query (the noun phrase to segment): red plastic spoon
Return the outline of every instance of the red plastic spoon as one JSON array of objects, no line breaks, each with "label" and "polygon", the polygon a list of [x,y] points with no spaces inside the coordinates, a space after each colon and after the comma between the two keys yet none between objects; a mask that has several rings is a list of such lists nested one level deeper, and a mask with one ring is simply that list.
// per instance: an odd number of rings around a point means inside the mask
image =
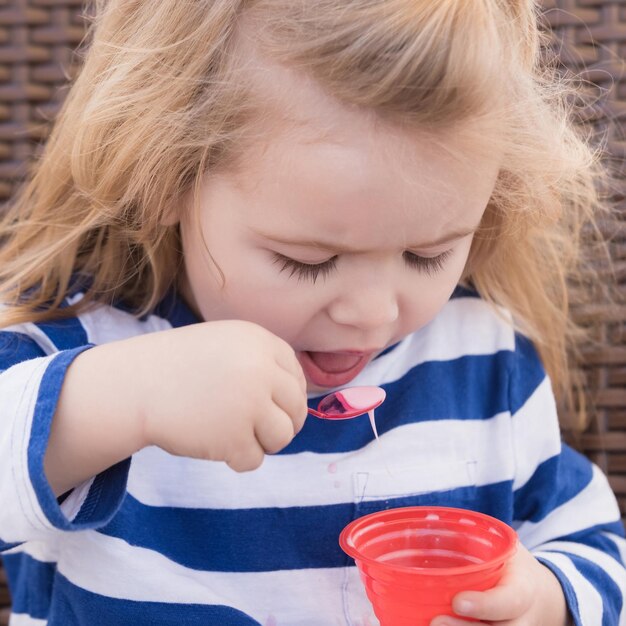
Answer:
[{"label": "red plastic spoon", "polygon": [[369,412],[380,406],[385,399],[386,393],[382,388],[373,386],[361,386],[342,389],[326,396],[320,401],[316,410],[309,408],[308,412],[317,417],[323,419],[341,420],[356,417]]}]

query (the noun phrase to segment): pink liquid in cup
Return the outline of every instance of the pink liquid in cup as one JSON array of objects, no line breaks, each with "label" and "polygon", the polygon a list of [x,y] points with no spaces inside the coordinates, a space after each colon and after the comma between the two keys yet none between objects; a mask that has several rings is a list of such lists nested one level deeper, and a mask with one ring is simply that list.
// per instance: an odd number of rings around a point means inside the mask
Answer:
[{"label": "pink liquid in cup", "polygon": [[338,539],[342,550],[355,559],[368,597],[382,626],[428,626],[431,620],[438,615],[453,615],[452,600],[457,593],[468,590],[484,591],[495,586],[501,578],[506,561],[515,553],[518,536],[510,526],[490,516],[468,510],[443,507],[406,507],[387,510],[363,516],[345,527]]}]

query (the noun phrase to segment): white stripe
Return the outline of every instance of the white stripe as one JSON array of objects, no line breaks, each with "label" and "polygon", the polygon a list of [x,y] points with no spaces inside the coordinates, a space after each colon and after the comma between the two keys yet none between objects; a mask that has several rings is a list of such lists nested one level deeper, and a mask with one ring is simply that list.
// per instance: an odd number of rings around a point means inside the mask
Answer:
[{"label": "white stripe", "polygon": [[54,563],[58,560],[59,548],[58,543],[47,541],[37,541],[29,541],[9,550],[3,552],[3,554],[19,554],[23,553],[40,562],[45,563]]},{"label": "white stripe", "polygon": [[[171,324],[165,319],[152,314],[144,320],[140,320],[129,313],[113,307],[102,305],[81,314],[78,317],[87,335],[88,342],[98,345],[135,336],[157,331],[171,329]],[[76,299],[80,299],[77,295]]]},{"label": "white stripe", "polygon": [[47,367],[54,356],[32,359],[16,365],[0,375],[0,396],[3,400],[0,424],[0,448],[3,452],[0,456],[0,475],[6,478],[0,482],[0,501],[3,505],[0,509],[0,526],[2,539],[7,542],[14,542],[40,537],[43,530],[49,530],[51,526],[41,508],[30,480],[28,465],[28,450],[34,410],[42,377]]},{"label": "white stripe", "polygon": [[[0,475],[11,478],[0,482],[0,501],[4,504],[0,509],[1,538],[8,543],[42,538],[50,532],[52,526],[42,510],[31,482],[28,464],[28,451],[36,403],[42,378],[47,368],[56,355],[41,357],[20,363],[0,374],[0,396],[3,400],[0,424],[0,448],[6,452],[0,456]],[[60,508],[71,520],[77,514],[88,492],[91,481],[88,481],[73,492]]]},{"label": "white stripe", "polygon": [[550,380],[546,376],[525,403],[512,417],[513,439],[516,450],[516,467],[514,489],[518,489],[528,482],[539,465],[546,460],[559,454],[561,446],[557,413]]},{"label": "white stripe", "polygon": [[[513,480],[514,465],[511,447],[510,418],[508,414],[501,414],[488,420],[438,420],[406,425],[389,431],[360,450],[343,453],[321,454],[306,452],[290,455],[267,456],[260,468],[252,472],[236,473],[223,463],[197,460],[173,456],[156,447],[147,448],[134,455],[128,482],[128,492],[145,505],[172,507],[228,509],[237,508],[308,506],[339,504],[356,500],[377,499]],[[359,427],[370,429],[368,419],[364,417]]]},{"label": "white stripe", "polygon": [[419,343],[420,362],[435,360],[451,360],[467,355],[480,355],[489,354],[502,350],[515,350],[514,328],[509,314],[504,309],[498,308],[481,299],[472,297],[451,299],[428,325],[414,333],[415,338]]},{"label": "white stripe", "polygon": [[583,544],[573,542],[561,541],[553,541],[541,546],[541,552],[534,555],[537,556],[545,556],[548,560],[551,556],[545,553],[551,551],[557,551],[569,553],[582,557],[599,566],[611,577],[616,584],[622,596],[622,607],[618,624],[620,626],[626,624],[626,599],[624,595],[626,588],[626,570],[612,557],[606,553]]},{"label": "white stripe", "polygon": [[540,557],[556,565],[563,573],[572,585],[576,596],[582,626],[601,626],[602,622],[603,606],[602,596],[588,580],[578,571],[573,563],[567,556],[558,553],[544,552],[534,552],[535,557]]},{"label": "white stripe", "polygon": [[344,612],[348,610],[353,621],[362,620],[364,615],[373,615],[355,567],[293,570],[248,573],[214,572],[190,569],[173,562],[155,551],[131,546],[119,539],[98,534],[92,530],[79,533],[69,533],[64,536],[63,556],[59,562],[59,572],[76,585],[98,594],[121,599],[175,603],[220,604],[234,607],[245,612],[264,625],[272,615],[277,624],[297,624],[301,626],[345,624]]},{"label": "white stripe", "polygon": [[517,527],[517,531],[524,545],[529,549],[541,547],[544,543],[558,537],[562,537],[600,524],[614,522],[620,518],[620,511],[604,474],[594,464],[592,479],[588,485],[574,497],[555,509],[538,523],[524,521]]},{"label": "white stripe", "polygon": [[26,614],[17,614],[13,613],[10,615],[9,626],[46,626],[47,620],[36,619]]}]

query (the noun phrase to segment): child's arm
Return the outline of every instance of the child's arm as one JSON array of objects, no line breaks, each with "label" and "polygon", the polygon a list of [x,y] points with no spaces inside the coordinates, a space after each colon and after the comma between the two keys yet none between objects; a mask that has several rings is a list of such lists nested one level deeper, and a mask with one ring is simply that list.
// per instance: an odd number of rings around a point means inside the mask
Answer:
[{"label": "child's arm", "polygon": [[[45,539],[49,531],[101,527],[112,518],[124,497],[131,452],[145,445],[156,444],[173,453],[225,461],[237,470],[249,469],[261,463],[264,452],[276,451],[288,443],[301,426],[306,414],[305,380],[292,350],[284,342],[257,326],[243,322],[197,324],[178,329],[152,333],[92,348],[84,332],[67,331],[61,322],[55,328],[54,342],[34,325],[0,331],[0,551],[30,539]],[[56,496],[76,486],[61,504]]]},{"label": "child's arm", "polygon": [[173,454],[225,462],[240,472],[259,467],[266,452],[275,452],[286,446],[302,426],[306,415],[306,382],[293,350],[282,340],[258,326],[246,322],[228,321],[205,323],[141,336],[96,347],[79,355],[69,369],[61,393],[45,458],[46,475],[56,494],[62,493],[149,445],[156,445]]},{"label": "child's arm", "polygon": [[306,416],[306,382],[293,350],[279,338],[258,326],[245,322],[229,321],[196,324],[99,346],[80,355],[69,369],[59,400],[45,460],[46,475],[55,492],[60,494],[148,445],[156,445],[173,454],[228,463],[235,471],[253,470],[262,463],[264,455],[284,448],[301,428]]}]

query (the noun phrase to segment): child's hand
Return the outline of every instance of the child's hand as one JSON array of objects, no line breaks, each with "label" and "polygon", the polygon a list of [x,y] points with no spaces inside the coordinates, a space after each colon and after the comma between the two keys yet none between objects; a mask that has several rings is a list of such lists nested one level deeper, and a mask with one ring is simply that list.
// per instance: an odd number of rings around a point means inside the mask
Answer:
[{"label": "child's hand", "polygon": [[252,470],[260,466],[266,453],[274,453],[285,447],[303,426],[307,413],[305,377],[293,350],[286,342],[256,324],[240,321],[221,321],[197,324],[131,339],[137,342],[134,352],[139,356],[138,413],[142,426],[144,445],[157,445],[172,454],[225,462],[236,471]]},{"label": "child's hand", "polygon": [[[565,601],[562,589],[557,579],[548,568],[544,566],[526,549],[520,544],[516,553],[506,567],[504,575],[499,584],[493,589],[483,592],[468,591],[455,595],[453,609],[456,614],[483,621],[470,623],[478,626],[487,624],[505,626],[566,626],[571,623]],[[430,626],[468,626],[470,622],[462,619],[444,616],[435,618]]]}]

